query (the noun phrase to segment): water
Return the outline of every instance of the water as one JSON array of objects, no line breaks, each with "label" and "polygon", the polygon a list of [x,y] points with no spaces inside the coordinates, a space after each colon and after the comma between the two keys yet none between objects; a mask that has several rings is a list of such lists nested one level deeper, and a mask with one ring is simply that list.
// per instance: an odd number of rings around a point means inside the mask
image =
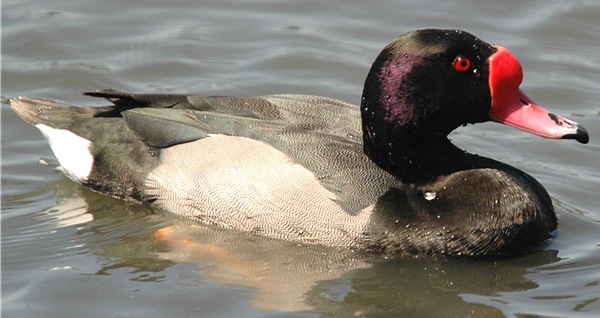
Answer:
[{"label": "water", "polygon": [[139,92],[161,92],[247,95],[293,93],[324,95],[359,104],[364,78],[375,56],[389,41],[408,30],[429,27],[451,27],[465,29],[490,42],[507,47],[520,59],[526,73],[523,88],[536,102],[583,125],[590,131],[591,143],[583,146],[573,141],[546,140],[493,123],[463,126],[450,137],[464,149],[505,162],[527,171],[544,184],[554,200],[560,224],[557,236],[539,252],[511,259],[384,258],[328,248],[290,244],[227,231],[204,228],[153,209],[103,196],[78,186],[53,169],[57,163],[41,135],[2,104],[2,313],[7,317],[270,317],[353,317],[540,317],[597,317],[600,312],[600,226],[598,157],[600,134],[600,57],[598,53],[600,4],[595,1],[459,1],[429,2],[399,1],[379,3],[364,1],[204,1],[200,4],[190,0],[155,2],[133,0],[124,2],[23,0],[2,2],[2,97],[35,96],[76,104],[103,105],[101,100],[79,97],[79,92],[110,87]]}]

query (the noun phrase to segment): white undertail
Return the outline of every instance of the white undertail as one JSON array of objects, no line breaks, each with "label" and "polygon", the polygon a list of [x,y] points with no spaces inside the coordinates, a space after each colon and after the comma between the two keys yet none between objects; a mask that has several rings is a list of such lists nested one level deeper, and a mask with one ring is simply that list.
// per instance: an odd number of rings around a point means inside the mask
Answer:
[{"label": "white undertail", "polygon": [[48,142],[58,161],[60,162],[62,169],[66,176],[75,181],[81,183],[87,181],[92,169],[94,160],[90,150],[91,142],[67,130],[53,128],[42,124],[38,124],[34,127],[38,128]]}]

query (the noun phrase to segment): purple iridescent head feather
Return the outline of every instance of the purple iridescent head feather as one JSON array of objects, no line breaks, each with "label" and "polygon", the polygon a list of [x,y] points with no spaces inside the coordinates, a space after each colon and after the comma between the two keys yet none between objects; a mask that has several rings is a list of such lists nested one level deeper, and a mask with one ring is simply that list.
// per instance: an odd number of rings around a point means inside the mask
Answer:
[{"label": "purple iridescent head feather", "polygon": [[381,96],[379,96],[379,102],[384,108],[386,112],[383,118],[386,122],[404,126],[409,124],[409,121],[415,117],[415,109],[410,107],[398,107],[403,105],[407,105],[406,100],[413,92],[414,88],[409,85],[405,85],[407,79],[406,75],[411,73],[412,69],[420,64],[424,57],[414,55],[410,55],[406,53],[384,63],[380,70],[378,76],[381,84]]}]

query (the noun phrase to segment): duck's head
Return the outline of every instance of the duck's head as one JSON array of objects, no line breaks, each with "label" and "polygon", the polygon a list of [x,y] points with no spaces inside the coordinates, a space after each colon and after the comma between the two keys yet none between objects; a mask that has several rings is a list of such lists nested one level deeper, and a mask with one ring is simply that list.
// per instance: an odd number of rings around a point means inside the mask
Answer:
[{"label": "duck's head", "polygon": [[381,166],[387,165],[381,161],[394,160],[383,157],[392,156],[394,151],[426,144],[434,145],[441,140],[446,140],[449,133],[460,125],[483,122],[490,120],[511,126],[548,138],[575,139],[582,143],[587,143],[589,138],[586,130],[575,122],[549,112],[536,104],[519,89],[524,75],[520,63],[507,49],[487,43],[469,33],[458,30],[427,29],[408,32],[398,37],[384,48],[373,64],[365,82],[361,106],[363,124],[365,153]]}]

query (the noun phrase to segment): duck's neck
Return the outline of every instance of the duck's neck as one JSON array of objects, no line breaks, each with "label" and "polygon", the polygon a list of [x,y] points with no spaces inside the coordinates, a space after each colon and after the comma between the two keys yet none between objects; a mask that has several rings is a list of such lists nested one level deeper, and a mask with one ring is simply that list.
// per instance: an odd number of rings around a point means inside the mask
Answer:
[{"label": "duck's neck", "polygon": [[418,135],[413,132],[405,132],[400,129],[396,129],[391,133],[384,134],[372,131],[372,127],[365,126],[366,132],[364,136],[364,151],[378,166],[405,183],[417,184],[429,182],[438,177],[448,175],[455,172],[471,168],[470,160],[471,156],[451,143],[445,135],[433,136]]}]

